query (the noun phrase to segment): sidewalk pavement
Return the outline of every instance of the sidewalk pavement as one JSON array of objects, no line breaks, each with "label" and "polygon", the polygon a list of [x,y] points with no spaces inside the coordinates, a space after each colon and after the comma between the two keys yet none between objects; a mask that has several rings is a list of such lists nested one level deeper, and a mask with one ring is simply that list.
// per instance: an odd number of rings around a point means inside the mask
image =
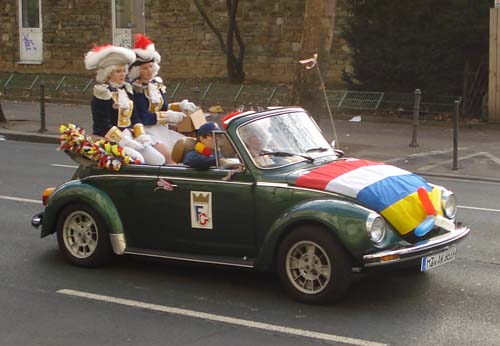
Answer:
[{"label": "sidewalk pavement", "polygon": [[[412,136],[412,125],[410,119],[389,118],[380,118],[360,114],[360,121],[350,121],[353,116],[334,116],[334,124],[338,143],[347,156],[385,162],[422,175],[455,177],[500,182],[500,124],[476,123],[461,124],[458,134],[458,169],[453,171],[453,124],[448,121],[431,122],[421,120],[417,137],[417,147],[410,147]],[[20,140],[33,142],[58,143],[58,129],[60,124],[75,123],[90,133],[92,123],[90,106],[46,103],[46,132],[40,133],[40,103],[8,101],[4,100],[2,105],[8,124],[0,129],[0,139]],[[321,118],[319,124],[326,138],[330,141],[335,138],[329,118]]]}]

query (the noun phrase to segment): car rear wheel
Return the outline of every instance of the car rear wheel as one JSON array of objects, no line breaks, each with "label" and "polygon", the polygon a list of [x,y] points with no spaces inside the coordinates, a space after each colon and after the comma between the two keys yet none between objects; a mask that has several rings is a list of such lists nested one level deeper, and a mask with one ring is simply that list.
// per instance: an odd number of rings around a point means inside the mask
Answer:
[{"label": "car rear wheel", "polygon": [[104,223],[100,215],[92,208],[84,204],[74,204],[63,209],[58,220],[57,231],[58,244],[61,251],[68,260],[73,264],[85,267],[98,267],[108,262],[112,255],[112,253],[109,235],[105,228]]},{"label": "car rear wheel", "polygon": [[279,276],[286,291],[294,298],[302,302],[313,304],[332,302],[340,298],[350,285],[352,266],[349,254],[328,231],[321,227],[312,225],[299,227],[286,236],[279,248],[277,261]]}]

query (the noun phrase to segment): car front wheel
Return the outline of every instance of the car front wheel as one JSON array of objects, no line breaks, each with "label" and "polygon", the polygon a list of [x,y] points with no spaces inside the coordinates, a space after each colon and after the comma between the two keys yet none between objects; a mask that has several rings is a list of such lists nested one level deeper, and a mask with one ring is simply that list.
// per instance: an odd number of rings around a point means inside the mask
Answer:
[{"label": "car front wheel", "polygon": [[66,258],[73,264],[85,267],[98,267],[108,262],[112,255],[110,240],[101,217],[94,209],[84,204],[74,204],[63,209],[58,220],[57,231],[57,237],[59,248]]},{"label": "car front wheel", "polygon": [[284,238],[278,252],[278,273],[285,289],[294,298],[302,302],[313,304],[317,304],[335,301],[341,297],[350,285],[352,266],[349,254],[345,250],[327,230],[321,227],[312,226],[302,226],[294,230]]}]

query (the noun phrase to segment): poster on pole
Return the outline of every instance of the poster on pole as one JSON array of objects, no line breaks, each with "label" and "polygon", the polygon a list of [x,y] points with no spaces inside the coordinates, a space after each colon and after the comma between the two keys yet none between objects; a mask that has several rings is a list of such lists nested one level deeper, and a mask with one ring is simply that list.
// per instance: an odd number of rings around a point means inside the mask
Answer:
[{"label": "poster on pole", "polygon": [[494,6],[495,8],[499,8],[500,6],[500,0],[495,0]]}]

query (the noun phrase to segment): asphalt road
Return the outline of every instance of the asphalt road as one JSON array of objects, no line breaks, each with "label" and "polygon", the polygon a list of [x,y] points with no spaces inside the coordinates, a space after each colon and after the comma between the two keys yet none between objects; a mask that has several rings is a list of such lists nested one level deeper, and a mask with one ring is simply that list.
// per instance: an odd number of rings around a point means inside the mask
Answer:
[{"label": "asphalt road", "polygon": [[56,152],[54,145],[4,141],[0,141],[0,313],[0,345],[19,346],[44,345],[204,345],[500,345],[500,184],[472,181],[429,178],[431,182],[449,187],[459,195],[459,218],[473,229],[472,235],[458,247],[457,260],[425,274],[399,272],[358,275],[344,301],[332,306],[308,306],[292,301],[284,295],[277,279],[272,275],[244,270],[121,257],[111,266],[100,269],[82,269],[67,264],[59,254],[54,236],[42,239],[29,223],[31,216],[43,208],[37,202],[45,186],[57,186],[71,177],[74,163],[62,153]]}]

